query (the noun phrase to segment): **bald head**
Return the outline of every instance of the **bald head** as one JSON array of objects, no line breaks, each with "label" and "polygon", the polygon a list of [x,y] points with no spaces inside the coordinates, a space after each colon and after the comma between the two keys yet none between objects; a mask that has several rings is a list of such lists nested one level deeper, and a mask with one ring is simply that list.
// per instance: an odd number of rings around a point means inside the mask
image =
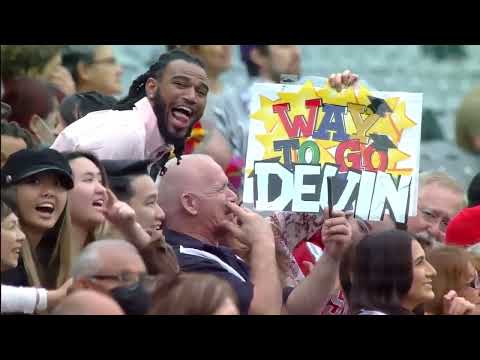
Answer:
[{"label": "bald head", "polygon": [[215,244],[214,234],[229,212],[226,205],[227,202],[233,202],[237,200],[236,194],[230,190],[228,178],[223,170],[210,156],[201,154],[190,154],[182,157],[182,162],[178,166],[176,159],[171,160],[166,164],[167,170],[166,174],[156,180],[159,193],[159,204],[166,213],[166,224],[168,228]]},{"label": "bald head", "polygon": [[159,204],[168,214],[168,208],[171,211],[178,206],[182,193],[203,190],[211,186],[218,174],[224,174],[223,170],[210,156],[202,154],[191,154],[182,156],[182,160],[178,166],[176,159],[171,159],[166,163],[167,173],[163,176],[158,176],[156,184],[159,192]]},{"label": "bald head", "polygon": [[210,156],[202,154],[191,154],[182,156],[182,161],[178,165],[176,159],[170,159],[166,165],[167,171],[165,175],[157,177],[157,185],[160,191],[165,192],[164,188],[171,187],[183,189],[199,188],[198,180],[205,180],[212,169],[223,171],[221,168]]},{"label": "bald head", "polygon": [[52,311],[52,315],[124,315],[124,313],[120,306],[110,297],[102,293],[90,290],[79,290],[68,296]]}]

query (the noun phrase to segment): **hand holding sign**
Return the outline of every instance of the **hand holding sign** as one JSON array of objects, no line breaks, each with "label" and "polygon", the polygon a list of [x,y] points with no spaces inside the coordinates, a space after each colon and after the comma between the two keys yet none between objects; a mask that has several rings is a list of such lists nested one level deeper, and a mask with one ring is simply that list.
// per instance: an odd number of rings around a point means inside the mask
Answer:
[{"label": "hand holding sign", "polygon": [[322,240],[325,246],[324,252],[336,260],[339,261],[343,255],[347,247],[351,244],[352,238],[352,229],[351,225],[348,221],[345,212],[335,210],[331,211],[332,217],[329,216],[330,210],[327,208],[324,212],[325,220],[321,230]]},{"label": "hand holding sign", "polygon": [[252,89],[250,135],[247,155],[244,199],[245,203],[253,203],[255,209],[261,211],[286,211],[318,213],[327,206],[327,178],[333,177],[333,204],[337,210],[355,209],[355,215],[371,221],[380,221],[386,213],[398,223],[405,223],[408,217],[416,214],[417,204],[422,94],[414,93],[369,91],[365,86],[351,87],[358,85],[358,76],[349,71],[331,75],[328,85],[316,88],[311,80],[303,84],[275,84],[255,83]]},{"label": "hand holding sign", "polygon": [[349,70],[346,70],[342,73],[331,74],[328,80],[329,84],[332,88],[334,88],[339,92],[345,88],[350,86],[354,86],[358,84],[359,77],[358,75],[353,73]]}]

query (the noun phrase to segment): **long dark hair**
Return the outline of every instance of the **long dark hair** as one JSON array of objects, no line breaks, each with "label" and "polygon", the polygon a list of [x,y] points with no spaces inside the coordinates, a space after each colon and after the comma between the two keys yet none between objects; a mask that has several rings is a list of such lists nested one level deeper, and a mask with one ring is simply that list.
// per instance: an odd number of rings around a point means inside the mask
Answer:
[{"label": "long dark hair", "polygon": [[[105,168],[101,162],[97,157],[97,156],[92,153],[83,151],[74,151],[72,152],[63,152],[62,154],[66,159],[69,163],[74,160],[78,158],[85,158],[93,162],[97,167],[100,171],[101,176],[102,180],[102,184],[105,188],[109,188],[108,177]],[[106,225],[102,223],[102,225],[98,227],[93,231],[89,231],[86,241],[84,246],[96,240],[98,234],[105,230],[102,228]]]},{"label": "long dark hair", "polygon": [[[52,228],[45,231],[36,249],[31,246],[30,241],[24,242],[21,260],[27,280],[29,286],[42,287],[49,289],[53,289],[57,288],[65,282],[70,275],[72,261],[75,254],[71,242],[71,225],[67,200],[65,207],[56,223]],[[26,221],[19,210],[17,198],[17,186],[15,185],[2,189],[2,200],[18,217],[21,224]],[[2,274],[2,282],[4,277],[9,278],[9,271]],[[18,284],[12,283],[12,285],[28,285],[26,284]],[[11,272],[14,273],[16,270],[12,268]]]},{"label": "long dark hair", "polygon": [[352,313],[358,313],[363,309],[380,311],[390,314],[412,314],[401,306],[401,301],[410,290],[413,280],[412,243],[414,236],[404,231],[398,230],[390,230],[369,235],[348,250],[340,265],[340,281],[347,298]]}]

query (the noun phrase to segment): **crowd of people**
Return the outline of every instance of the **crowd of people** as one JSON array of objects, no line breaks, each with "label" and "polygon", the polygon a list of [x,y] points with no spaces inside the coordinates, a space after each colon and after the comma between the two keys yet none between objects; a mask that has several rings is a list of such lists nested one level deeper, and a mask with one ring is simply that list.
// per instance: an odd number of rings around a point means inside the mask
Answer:
[{"label": "crowd of people", "polygon": [[[1,314],[105,315],[414,315],[480,315],[480,173],[477,168],[466,189],[454,176],[433,168],[420,174],[416,215],[401,225],[387,215],[380,221],[367,221],[348,212],[325,209],[319,213],[275,212],[266,217],[241,203],[248,137],[251,85],[257,81],[279,83],[283,74],[301,75],[301,53],[296,45],[241,45],[241,56],[249,75],[250,85],[242,90],[222,81],[220,75],[231,67],[231,45],[173,45],[132,82],[127,95],[120,100],[122,68],[110,46],[2,45],[1,180]],[[480,155],[480,96],[476,88],[458,110],[457,144],[475,157]],[[328,85],[338,91],[359,84],[360,77],[348,70],[328,76]]]}]

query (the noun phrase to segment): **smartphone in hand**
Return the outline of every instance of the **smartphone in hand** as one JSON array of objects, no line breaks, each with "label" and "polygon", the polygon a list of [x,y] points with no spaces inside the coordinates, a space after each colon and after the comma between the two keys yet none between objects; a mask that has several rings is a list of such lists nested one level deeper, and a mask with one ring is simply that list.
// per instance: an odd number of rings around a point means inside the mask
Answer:
[{"label": "smartphone in hand", "polygon": [[330,218],[332,218],[333,204],[333,191],[332,186],[333,188],[333,177],[327,177],[327,183],[328,199],[329,217]]}]

